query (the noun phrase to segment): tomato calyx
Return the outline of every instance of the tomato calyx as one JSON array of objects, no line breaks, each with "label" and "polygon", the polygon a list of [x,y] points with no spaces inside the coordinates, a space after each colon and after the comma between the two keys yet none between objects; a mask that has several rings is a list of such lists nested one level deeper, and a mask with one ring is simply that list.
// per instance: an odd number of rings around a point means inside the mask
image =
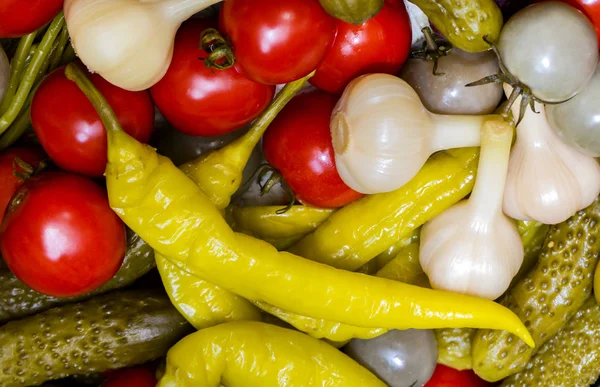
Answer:
[{"label": "tomato calyx", "polygon": [[35,168],[30,164],[18,157],[15,157],[13,161],[13,175],[19,179],[24,181],[29,179],[40,174],[48,165],[48,160],[43,160],[39,163],[37,167]]},{"label": "tomato calyx", "polygon": [[487,76],[477,81],[465,85],[465,87],[471,87],[485,85],[493,83],[506,83],[512,87],[512,91],[507,102],[498,113],[509,121],[509,111],[518,98],[521,97],[518,120],[514,123],[516,127],[522,120],[528,106],[534,113],[538,114],[539,112],[535,110],[535,102],[546,105],[557,105],[569,101],[572,97],[562,101],[554,102],[544,100],[534,95],[529,86],[522,82],[508,70],[504,62],[497,46],[489,40],[487,35],[483,37],[484,41],[490,45],[498,60],[499,69],[499,73]]},{"label": "tomato calyx", "polygon": [[439,58],[447,56],[453,48],[451,44],[434,35],[432,29],[429,27],[423,27],[421,30],[424,35],[425,40],[421,49],[417,50],[412,53],[412,56],[416,58],[433,62],[433,68],[432,73],[436,76],[440,76],[446,74],[437,71]]},{"label": "tomato calyx", "polygon": [[200,39],[200,48],[210,55],[205,58],[200,58],[208,68],[220,70],[225,70],[231,68],[235,63],[235,56],[231,47],[231,45],[219,32],[219,31],[213,28],[208,28],[202,32]]}]

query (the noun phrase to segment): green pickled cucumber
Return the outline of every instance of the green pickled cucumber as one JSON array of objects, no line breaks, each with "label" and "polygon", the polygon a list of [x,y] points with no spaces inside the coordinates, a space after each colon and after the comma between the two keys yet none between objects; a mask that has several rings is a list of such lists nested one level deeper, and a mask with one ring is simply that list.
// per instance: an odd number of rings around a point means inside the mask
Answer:
[{"label": "green pickled cucumber", "polygon": [[385,0],[318,0],[322,6],[331,16],[349,23],[358,25],[363,23],[378,13],[382,8]]},{"label": "green pickled cucumber", "polygon": [[422,10],[429,19],[452,45],[462,50],[472,53],[486,51],[491,48],[484,40],[485,35],[492,42],[497,41],[503,24],[503,17],[499,8],[493,0],[409,0]]},{"label": "green pickled cucumber", "polygon": [[524,370],[509,377],[502,382],[501,387],[542,387],[546,386],[575,387],[589,387],[600,375],[600,307],[591,296],[569,321],[566,326],[542,346],[539,350],[530,360]]},{"label": "green pickled cucumber", "polygon": [[113,278],[101,287],[90,293],[81,296],[70,298],[59,298],[47,296],[34,291],[20,281],[9,270],[0,271],[0,323],[27,316],[47,310],[55,306],[86,300],[94,296],[127,286],[143,275],[150,271],[155,265],[154,252],[138,235],[128,230],[127,239],[128,243],[127,250],[122,266]]},{"label": "green pickled cucumber", "polygon": [[600,242],[598,238],[600,215],[600,203],[597,198],[588,208],[579,212],[559,225],[551,226],[541,252],[536,266],[501,299],[501,304],[509,308],[522,320],[534,339],[537,348],[532,349],[515,336],[505,331],[479,330],[475,336],[472,349],[473,369],[479,376],[488,381],[497,381],[523,370],[536,350],[555,335],[577,311],[591,295],[593,276],[600,252]]},{"label": "green pickled cucumber", "polygon": [[38,385],[45,382],[74,375],[80,375],[127,367],[147,362],[164,356],[169,348],[193,329],[171,304],[166,294],[158,291],[122,291],[96,297],[84,302],[58,307],[23,319],[10,322],[0,328],[0,386],[6,387]]}]

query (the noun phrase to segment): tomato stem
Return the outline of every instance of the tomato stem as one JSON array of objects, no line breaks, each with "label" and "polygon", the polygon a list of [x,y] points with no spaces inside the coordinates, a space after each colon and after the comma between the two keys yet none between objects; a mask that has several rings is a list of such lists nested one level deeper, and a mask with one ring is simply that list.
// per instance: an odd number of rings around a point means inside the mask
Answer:
[{"label": "tomato stem", "polygon": [[453,48],[451,44],[444,41],[443,39],[435,37],[430,27],[424,27],[421,31],[423,32],[425,40],[421,49],[412,53],[413,57],[429,61],[433,61],[433,68],[432,72],[434,76],[439,76],[446,74],[444,73],[437,72],[439,58],[446,56]]},{"label": "tomato stem", "polygon": [[61,12],[52,22],[40,44],[37,51],[25,72],[14,97],[10,98],[10,102],[7,109],[0,118],[0,134],[4,133],[17,117],[21,111],[40,72],[47,58],[50,53],[55,41],[65,24],[64,12]]},{"label": "tomato stem", "polygon": [[[274,186],[278,184],[284,189],[290,198],[290,200],[286,207],[277,210],[275,214],[281,214],[285,213],[291,209],[296,202],[296,198],[294,193],[291,189],[285,182],[280,172],[271,166],[267,164],[263,164],[263,168],[258,170],[258,179],[259,185],[261,189],[260,196],[264,196],[264,195],[269,193]],[[271,174],[265,183],[261,184],[262,179],[269,173]]]},{"label": "tomato stem", "polygon": [[493,48],[492,49],[498,60],[499,68],[499,73],[487,76],[477,81],[469,83],[464,87],[471,87],[485,85],[493,83],[505,83],[511,86],[513,89],[508,99],[508,101],[499,112],[505,119],[509,120],[509,113],[512,106],[520,96],[522,98],[520,103],[518,119],[514,125],[517,127],[524,117],[528,105],[534,113],[538,113],[535,109],[535,102],[543,104],[559,104],[569,101],[572,97],[564,101],[554,102],[546,101],[535,96],[529,87],[522,82],[507,69],[498,48],[493,42],[489,41],[487,35],[482,39]]},{"label": "tomato stem", "polygon": [[65,75],[67,78],[75,83],[91,102],[98,114],[107,132],[109,138],[116,133],[122,132],[123,130],[118,119],[111,106],[82,69],[76,61],[68,64],[65,70]]},{"label": "tomato stem", "polygon": [[200,48],[209,54],[208,57],[203,59],[205,66],[209,68],[213,68],[219,70],[224,70],[232,67],[235,63],[235,56],[229,43],[215,28],[208,28],[202,32],[200,40]]}]

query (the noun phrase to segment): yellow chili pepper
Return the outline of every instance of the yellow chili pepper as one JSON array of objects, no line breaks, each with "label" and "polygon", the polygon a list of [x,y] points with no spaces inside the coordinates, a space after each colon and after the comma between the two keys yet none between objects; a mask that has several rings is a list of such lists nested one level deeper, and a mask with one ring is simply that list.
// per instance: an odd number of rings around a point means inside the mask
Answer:
[{"label": "yellow chili pepper", "polygon": [[491,301],[464,295],[421,288],[393,281],[337,269],[307,260],[286,252],[279,252],[268,243],[243,234],[234,233],[222,217],[220,212],[197,186],[167,158],[157,154],[155,149],[140,143],[123,131],[110,106],[77,65],[69,64],[66,72],[68,77],[76,82],[88,96],[101,117],[108,134],[108,161],[106,177],[110,205],[126,224],[158,252],[169,259],[184,263],[190,272],[247,299],[264,302],[293,313],[362,327],[403,329],[410,328],[475,327],[508,330],[533,346],[531,337],[521,321],[508,309]]},{"label": "yellow chili pepper", "polygon": [[217,387],[221,385],[252,387],[298,386],[385,387],[384,383],[349,357],[330,345],[295,331],[267,324],[254,322],[232,322],[203,330],[187,336],[168,351],[165,371],[158,383],[157,387]]},{"label": "yellow chili pepper", "polygon": [[226,209],[225,217],[229,225],[236,231],[259,238],[273,245],[279,250],[284,250],[315,229],[334,213],[334,210],[317,208],[298,205],[291,208],[283,213],[276,212],[282,207],[274,206],[239,207],[231,206]]},{"label": "yellow chili pepper", "polygon": [[336,212],[315,231],[305,237],[288,250],[292,253],[338,268],[354,271],[407,236],[417,228],[463,198],[472,190],[479,152],[477,148],[465,148],[436,153],[431,158],[411,181],[401,188],[393,192],[368,196],[350,204]]},{"label": "yellow chili pepper", "polygon": [[243,320],[260,321],[262,317],[260,311],[247,300],[208,282],[197,278],[191,274],[177,267],[175,263],[169,261],[159,254],[155,254],[158,269],[163,283],[171,301],[181,314],[197,329],[201,329],[231,321]]},{"label": "yellow chili pepper", "polygon": [[249,131],[241,137],[224,147],[220,149],[201,156],[197,159],[180,166],[180,169],[202,188],[205,193],[218,209],[225,209],[229,204],[232,196],[239,188],[242,182],[243,171],[253,150],[259,142],[267,128],[277,115],[294,96],[314,74],[314,72],[305,77],[289,83],[279,92],[270,105],[252,125]]}]

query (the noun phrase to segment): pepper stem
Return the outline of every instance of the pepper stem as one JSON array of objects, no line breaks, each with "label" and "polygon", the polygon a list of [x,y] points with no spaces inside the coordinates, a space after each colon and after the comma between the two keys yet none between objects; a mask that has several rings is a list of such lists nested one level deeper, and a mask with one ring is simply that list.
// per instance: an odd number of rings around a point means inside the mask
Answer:
[{"label": "pepper stem", "polygon": [[235,63],[235,56],[229,43],[215,28],[208,28],[202,32],[200,40],[200,46],[199,48],[209,54],[208,57],[203,59],[205,66],[209,68],[213,68],[219,70],[224,70],[232,67]]},{"label": "pepper stem", "polygon": [[267,109],[255,120],[250,129],[245,135],[239,138],[217,152],[225,152],[234,148],[237,154],[244,155],[238,159],[242,162],[238,167],[243,169],[253,150],[258,143],[269,126],[276,117],[291,100],[302,88],[307,81],[315,74],[315,70],[312,73],[298,80],[286,84],[273,100]]},{"label": "pepper stem", "polygon": [[123,130],[117,117],[112,108],[101,93],[98,90],[77,62],[73,62],[68,64],[65,70],[66,77],[77,85],[90,101],[99,115],[103,124],[106,129],[109,138],[117,133],[122,132]]},{"label": "pepper stem", "polygon": [[424,60],[433,61],[433,75],[438,76],[446,74],[437,72],[439,58],[446,56],[452,49],[451,45],[440,38],[435,37],[430,27],[425,27],[421,30],[424,35],[425,41],[421,49],[412,53],[413,57]]},{"label": "pepper stem", "polygon": [[[282,186],[287,194],[290,198],[290,200],[286,206],[277,210],[276,209],[276,214],[280,215],[285,213],[291,209],[296,202],[296,198],[294,193],[291,189],[285,182],[281,173],[271,166],[267,164],[258,175],[258,179],[261,190],[260,195],[261,196],[268,194],[273,187],[278,184]],[[271,173],[271,174],[265,183],[261,185],[260,183],[264,177],[267,173]]]}]

